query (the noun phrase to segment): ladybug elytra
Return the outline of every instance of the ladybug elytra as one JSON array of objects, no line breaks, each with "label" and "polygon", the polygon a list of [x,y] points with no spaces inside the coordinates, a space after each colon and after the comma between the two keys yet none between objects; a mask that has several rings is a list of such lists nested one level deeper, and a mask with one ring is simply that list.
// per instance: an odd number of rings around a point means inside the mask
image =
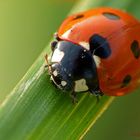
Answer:
[{"label": "ladybug elytra", "polygon": [[140,80],[140,22],[130,15],[122,11],[110,8],[98,8],[75,14],[70,16],[62,23],[55,36],[56,40],[52,44],[52,53],[49,67],[52,80],[57,87],[65,91],[70,91],[75,99],[76,92],[83,92],[88,91],[96,96],[105,94],[111,96],[119,96],[124,95],[130,92],[140,85]]}]

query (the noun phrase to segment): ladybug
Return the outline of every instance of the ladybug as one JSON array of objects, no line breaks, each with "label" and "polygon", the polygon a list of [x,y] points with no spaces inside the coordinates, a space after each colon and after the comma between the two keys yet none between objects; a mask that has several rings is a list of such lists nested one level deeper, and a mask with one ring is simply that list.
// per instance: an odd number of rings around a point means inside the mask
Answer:
[{"label": "ladybug", "polygon": [[[84,92],[88,91],[98,97],[103,94],[111,96],[119,96],[127,94],[139,86],[140,82],[140,22],[130,15],[120,10],[109,8],[99,8],[93,9],[72,15],[67,18],[63,22],[55,35],[55,40],[51,43],[52,53],[50,61],[50,64],[48,64],[50,75],[51,73],[51,79],[56,86],[64,91],[70,91],[73,98],[75,101],[76,93],[79,92]],[[48,61],[46,56],[47,63]]]}]

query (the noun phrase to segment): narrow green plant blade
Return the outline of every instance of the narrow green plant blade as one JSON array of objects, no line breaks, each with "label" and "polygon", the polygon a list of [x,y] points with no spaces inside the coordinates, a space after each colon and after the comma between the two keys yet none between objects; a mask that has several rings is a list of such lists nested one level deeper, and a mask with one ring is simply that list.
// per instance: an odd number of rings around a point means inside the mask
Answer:
[{"label": "narrow green plant blade", "polygon": [[[27,73],[11,93],[0,106],[0,140],[44,140],[48,139],[61,140],[63,139],[70,140],[82,139],[83,137],[90,128],[97,120],[101,115],[108,107],[114,98],[105,96],[101,97],[99,104],[97,102],[95,97],[90,95],[86,93],[82,94],[78,94],[78,100],[79,100],[78,104],[72,104],[68,92],[67,94],[55,88],[50,82],[48,72],[44,68],[45,63],[44,56],[46,53],[50,54],[50,46],[48,45]],[[72,13],[87,9],[92,7],[101,6],[114,6],[123,8],[127,9],[132,2],[132,0],[124,0],[121,5],[118,1],[112,2],[111,0],[105,1],[107,0],[102,0],[98,1],[94,0],[86,0],[88,1],[83,0],[78,2],[78,3],[71,12]]]}]

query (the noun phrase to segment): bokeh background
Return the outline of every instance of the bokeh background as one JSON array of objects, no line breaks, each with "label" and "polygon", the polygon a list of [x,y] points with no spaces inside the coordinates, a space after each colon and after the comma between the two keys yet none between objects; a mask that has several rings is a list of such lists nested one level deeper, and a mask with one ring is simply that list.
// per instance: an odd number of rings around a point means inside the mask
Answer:
[{"label": "bokeh background", "polygon": [[[70,11],[74,4],[75,4],[76,0],[53,0],[49,1],[45,0],[0,0],[0,105],[10,92],[24,75],[29,68],[41,52],[46,45],[47,45],[53,34]],[[126,96],[116,98],[115,100],[109,108],[103,115],[100,119],[88,133],[83,140],[101,140],[105,139],[122,140],[126,139],[129,140],[139,140],[140,138],[140,90],[138,90],[134,93]],[[135,11],[139,11],[140,7],[140,2],[138,1],[131,4],[129,12],[133,14],[140,19],[140,13]],[[128,0],[120,1],[120,6],[118,6],[123,8],[123,2]],[[106,2],[104,2],[103,6],[106,6]],[[111,4],[113,1],[109,0]]]}]

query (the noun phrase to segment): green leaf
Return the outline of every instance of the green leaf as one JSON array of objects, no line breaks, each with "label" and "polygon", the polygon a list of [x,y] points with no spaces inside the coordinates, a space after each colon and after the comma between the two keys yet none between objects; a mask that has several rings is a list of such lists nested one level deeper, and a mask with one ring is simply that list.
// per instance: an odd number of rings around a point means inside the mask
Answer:
[{"label": "green leaf", "polygon": [[[83,137],[91,127],[108,107],[112,101],[113,101],[114,97],[102,96],[99,103],[97,103],[96,98],[86,93],[82,94],[78,93],[78,100],[79,100],[78,104],[72,104],[68,92],[67,94],[55,88],[50,82],[48,72],[44,68],[45,62],[44,57],[46,53],[50,54],[50,46],[48,45],[29,70],[23,78],[11,93],[4,101],[0,106],[0,140],[25,140],[23,139],[31,140],[43,140],[50,139],[59,140],[64,139],[69,140],[82,139]],[[109,1],[103,0],[98,1],[96,0],[80,0],[73,9],[70,13],[74,13],[80,11],[85,10],[92,7],[105,6],[109,6],[121,8],[126,9],[132,4],[132,0],[124,0],[120,5],[120,2],[108,0]]]}]

